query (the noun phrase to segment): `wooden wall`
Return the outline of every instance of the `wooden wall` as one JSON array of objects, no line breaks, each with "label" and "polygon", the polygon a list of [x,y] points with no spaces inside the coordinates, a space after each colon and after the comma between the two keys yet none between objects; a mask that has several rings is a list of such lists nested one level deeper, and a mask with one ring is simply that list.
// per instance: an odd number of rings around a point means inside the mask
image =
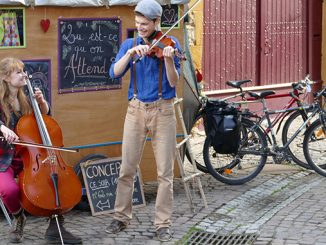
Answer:
[{"label": "wooden wall", "polygon": [[[122,24],[122,41],[126,38],[127,29],[134,28],[134,23],[133,6],[116,6],[108,8],[104,7],[83,7],[79,8],[57,7],[44,7],[26,8],[26,48],[12,49],[0,49],[0,58],[8,56],[13,56],[22,59],[51,59],[51,64],[52,110],[54,119],[58,122],[61,127],[63,133],[65,146],[82,146],[92,144],[97,144],[122,141],[122,135],[124,118],[127,106],[127,91],[129,83],[129,73],[122,79],[122,89],[95,91],[58,94],[58,18],[107,18],[120,17]],[[98,153],[105,154],[111,157],[117,157],[121,156],[121,144],[112,144],[112,145],[82,149],[79,153],[62,153],[67,164],[72,165],[76,164],[81,158],[89,154]],[[156,179],[155,166],[155,161],[150,142],[148,141],[145,148],[141,169],[143,180],[147,181]],[[40,21],[46,16],[51,22],[49,30],[45,33],[40,26]],[[181,43],[183,39],[182,28],[171,31],[171,35],[177,36]],[[178,88],[178,94],[182,96],[182,81]],[[175,174],[178,175],[178,168],[175,166]]]},{"label": "wooden wall", "polygon": [[[196,69],[202,70],[202,63],[203,41],[203,15],[204,1],[201,1],[192,11],[192,12],[189,17],[189,23],[187,26],[189,33],[187,34],[193,38],[193,39],[190,43],[190,49],[191,51],[194,64]],[[195,0],[191,0],[189,5],[191,6],[196,2]]]}]

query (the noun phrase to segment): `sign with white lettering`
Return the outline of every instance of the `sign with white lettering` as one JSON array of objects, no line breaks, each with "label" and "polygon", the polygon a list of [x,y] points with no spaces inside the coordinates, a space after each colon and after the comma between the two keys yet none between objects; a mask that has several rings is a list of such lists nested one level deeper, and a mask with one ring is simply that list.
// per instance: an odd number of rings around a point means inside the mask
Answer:
[{"label": "sign with white lettering", "polygon": [[[161,28],[163,29],[167,29],[172,27],[180,18],[180,10],[178,5],[176,4],[168,4],[162,6],[163,10],[161,18]],[[180,28],[180,22],[174,27],[175,29]]]},{"label": "sign with white lettering", "polygon": [[[105,213],[111,213],[114,211],[114,207],[116,194],[117,182],[118,180],[121,162],[121,158],[109,158],[100,160],[83,162],[81,165],[81,168],[86,190],[88,199],[91,209],[92,214],[93,216]],[[134,179],[134,190],[133,194],[132,201],[134,207],[140,207],[145,206],[145,200],[140,177],[139,170]]]},{"label": "sign with white lettering", "polygon": [[114,18],[79,19],[75,18],[67,19],[61,18],[58,20],[59,60],[59,93],[72,92],[81,92],[93,90],[113,89],[117,89],[121,88],[121,79],[111,79],[108,75],[108,70],[115,58],[120,46],[121,34],[121,26],[120,19]]},{"label": "sign with white lettering", "polygon": [[[51,64],[50,60],[46,59],[37,59],[33,60],[23,60],[25,66],[25,70],[29,76],[31,76],[29,79],[31,84],[33,88],[39,88],[42,92],[47,102],[51,105]],[[26,88],[26,93],[28,92]]]}]

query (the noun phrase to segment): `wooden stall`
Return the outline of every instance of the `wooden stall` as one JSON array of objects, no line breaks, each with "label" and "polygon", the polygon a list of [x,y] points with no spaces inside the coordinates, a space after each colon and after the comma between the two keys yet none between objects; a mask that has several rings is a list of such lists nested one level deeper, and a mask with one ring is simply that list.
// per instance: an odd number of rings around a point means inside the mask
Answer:
[{"label": "wooden stall", "polygon": [[[49,6],[0,5],[1,13],[9,12],[18,8],[23,10],[23,23],[19,27],[24,28],[21,38],[21,46],[15,47],[0,46],[0,57],[13,56],[31,63],[31,73],[43,70],[43,85],[48,94],[48,98],[51,105],[53,117],[59,124],[62,129],[65,147],[82,147],[79,153],[62,153],[66,163],[72,166],[79,162],[84,157],[90,154],[104,154],[110,157],[121,157],[121,145],[124,119],[127,106],[127,93],[129,82],[129,73],[121,80],[109,80],[107,70],[119,48],[121,42],[134,31],[134,6],[121,5],[109,6]],[[141,173],[144,182],[156,179],[156,172],[155,161],[150,140],[146,144],[141,165]],[[176,36],[183,46],[182,22],[174,29],[169,34]],[[97,28],[93,30],[91,26],[94,20],[103,25],[101,29]],[[182,98],[183,83],[182,77],[178,88],[178,93]],[[90,64],[89,58],[99,60],[98,65]],[[182,11],[182,5],[178,5],[177,10]],[[175,175],[178,175],[178,168],[175,166]],[[90,79],[93,75],[99,79]],[[68,77],[74,76],[71,81]],[[182,132],[180,126],[178,132]],[[82,25],[88,26],[83,29]]]}]

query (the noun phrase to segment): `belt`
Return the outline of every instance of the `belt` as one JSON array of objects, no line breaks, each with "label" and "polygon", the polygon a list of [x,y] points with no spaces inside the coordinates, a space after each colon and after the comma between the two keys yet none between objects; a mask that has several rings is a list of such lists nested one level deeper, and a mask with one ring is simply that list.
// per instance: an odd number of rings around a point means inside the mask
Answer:
[{"label": "belt", "polygon": [[174,100],[173,98],[171,99],[166,100],[162,99],[157,100],[152,102],[143,102],[137,99],[138,98],[134,98],[130,101],[131,103],[132,104],[142,108],[153,108],[157,107],[162,104],[172,104]]}]

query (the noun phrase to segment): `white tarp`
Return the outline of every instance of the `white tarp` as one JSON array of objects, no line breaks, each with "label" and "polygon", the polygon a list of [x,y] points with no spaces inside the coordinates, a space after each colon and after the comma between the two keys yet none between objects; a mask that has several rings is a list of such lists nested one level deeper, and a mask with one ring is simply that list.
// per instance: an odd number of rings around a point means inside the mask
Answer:
[{"label": "white tarp", "polygon": [[107,4],[107,0],[106,1],[104,0],[35,0],[35,6],[63,6],[76,7],[95,6],[104,6]]},{"label": "white tarp", "polygon": [[[109,0],[109,4],[110,6],[117,5],[135,5],[140,1],[138,0]],[[189,3],[189,1],[187,0],[157,0],[161,5],[174,4],[179,4],[177,5]]]},{"label": "white tarp", "polygon": [[0,0],[0,5],[22,5],[20,4],[27,6],[31,5],[29,4],[29,0]]},{"label": "white tarp", "polygon": [[[93,7],[120,5],[135,5],[141,0],[0,0],[0,5],[20,5],[22,4],[26,6],[34,5],[35,6],[56,6],[79,7]],[[157,0],[161,5],[172,4],[179,4],[177,5],[189,3],[189,0]]]}]

